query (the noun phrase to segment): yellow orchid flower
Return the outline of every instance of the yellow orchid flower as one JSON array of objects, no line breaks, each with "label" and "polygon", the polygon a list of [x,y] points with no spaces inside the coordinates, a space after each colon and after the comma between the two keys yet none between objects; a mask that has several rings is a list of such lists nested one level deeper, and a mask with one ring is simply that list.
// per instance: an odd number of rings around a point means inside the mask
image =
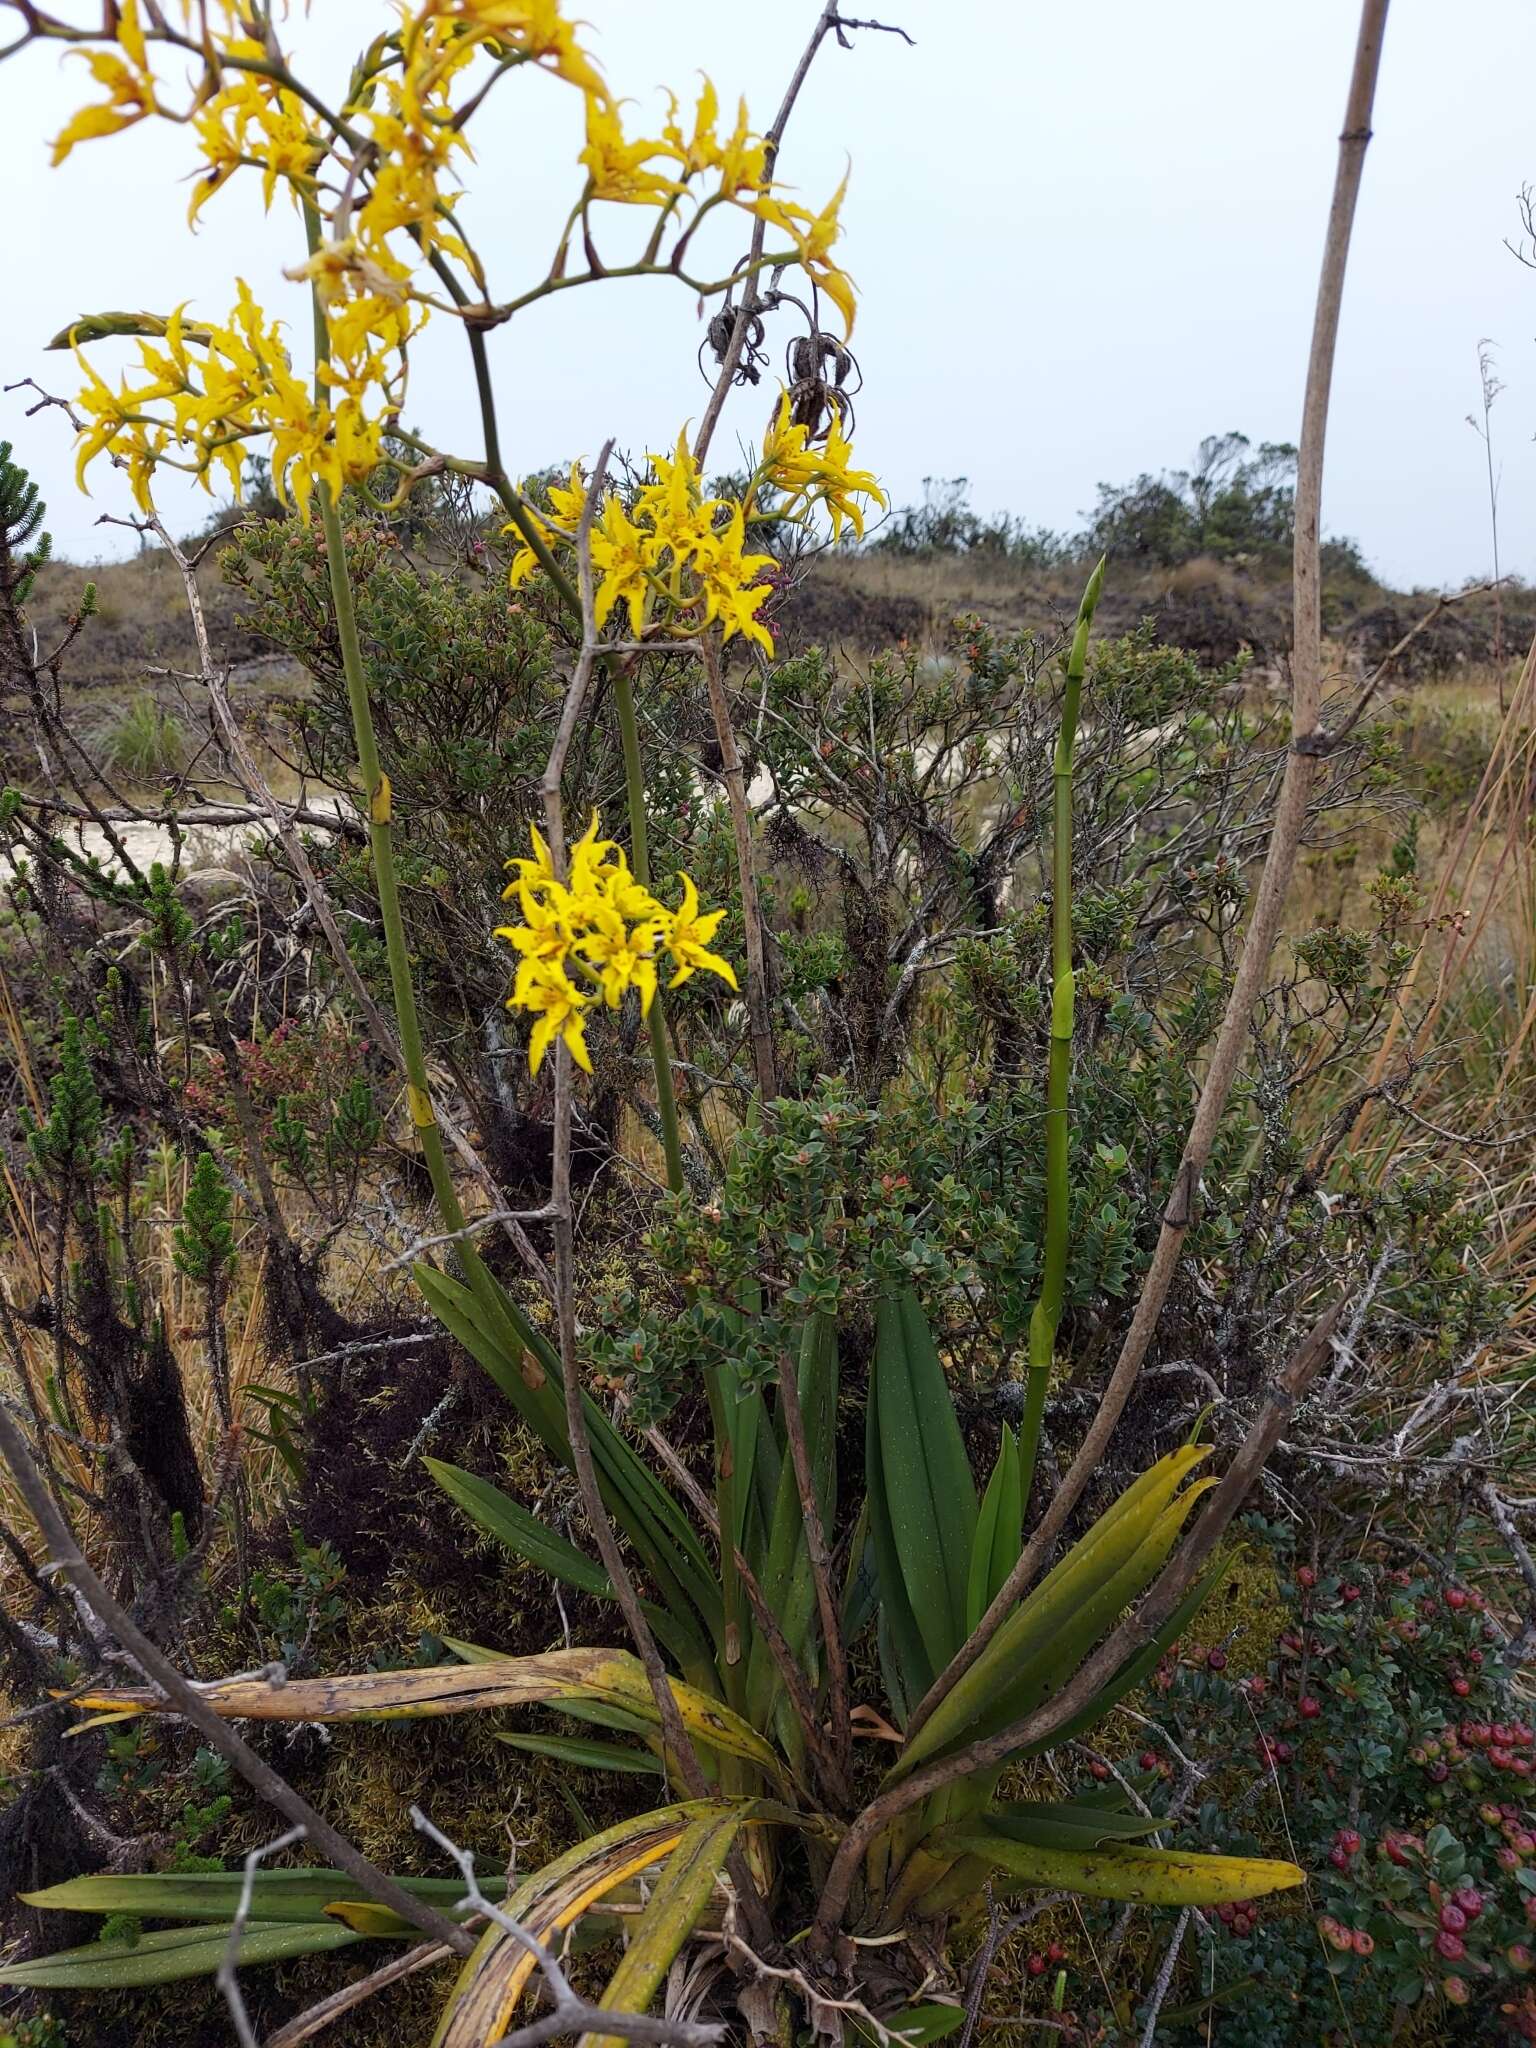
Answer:
[{"label": "yellow orchid flower", "polygon": [[594,525],[590,541],[592,563],[601,578],[594,599],[595,620],[601,628],[617,603],[623,602],[627,607],[632,636],[639,638],[644,628],[646,604],[650,594],[648,538],[628,517],[617,496],[611,494],[606,500],[601,519]]},{"label": "yellow orchid flower", "polygon": [[527,979],[519,975],[520,990],[508,1004],[533,1011],[538,1017],[530,1036],[530,1071],[536,1074],[548,1049],[557,1037],[563,1040],[576,1064],[590,1074],[593,1068],[585,1039],[583,1015],[591,1000],[578,990],[558,964],[530,962]]},{"label": "yellow orchid flower", "polygon": [[55,168],[63,163],[78,143],[120,133],[157,111],[153,80],[142,69],[136,70],[110,51],[73,51],[67,54],[83,59],[97,83],[107,88],[108,99],[79,110],[53,140],[51,162]]},{"label": "yellow orchid flower", "polygon": [[649,167],[656,158],[669,155],[665,142],[650,139],[626,140],[617,106],[588,96],[586,116],[586,145],[577,159],[589,172],[592,199],[628,204],[666,204],[684,190],[680,182]]},{"label": "yellow orchid flower", "polygon": [[574,25],[562,16],[557,0],[426,0],[417,17],[418,22],[437,20],[467,24],[478,36],[506,44],[531,60],[605,104],[610,97],[600,70],[579,46]]},{"label": "yellow orchid flower", "polygon": [[773,585],[759,580],[763,571],[774,567],[774,558],[767,554],[743,554],[745,522],[743,505],[734,502],[727,523],[713,535],[713,550],[700,566],[705,599],[705,623],[721,620],[724,641],[739,633],[771,654],[775,651],[772,635],[756,614],[772,594]]},{"label": "yellow orchid flower", "polygon": [[682,885],[682,901],[678,910],[670,914],[662,934],[663,944],[677,966],[668,987],[675,988],[701,970],[717,974],[735,991],[739,986],[734,970],[724,957],[706,949],[726,914],[722,908],[699,915],[697,887],[687,874],[678,877]]},{"label": "yellow orchid flower", "polygon": [[823,445],[811,446],[808,426],[792,421],[789,396],[786,392],[764,437],[759,476],[785,497],[779,515],[793,518],[817,504],[825,505],[832,522],[834,540],[839,539],[846,520],[861,539],[864,532],[864,514],[858,498],[872,499],[884,508],[888,501],[872,472],[850,469],[851,447],[834,412]]},{"label": "yellow orchid flower", "polygon": [[848,183],[847,174],[821,213],[813,214],[806,208],[770,193],[760,196],[752,210],[771,225],[781,228],[795,243],[800,264],[837,307],[843,318],[845,333],[851,336],[857,305],[851,280],[832,262],[829,251],[841,232],[839,214]]},{"label": "yellow orchid flower", "polygon": [[563,963],[575,940],[581,922],[570,897],[558,883],[549,882],[539,894],[526,882],[517,884],[518,898],[524,921],[521,926],[499,927],[496,933],[522,955],[525,964]]},{"label": "yellow orchid flower", "polygon": [[658,982],[654,958],[659,926],[655,920],[628,926],[616,910],[596,897],[588,907],[588,930],[576,945],[580,956],[597,974],[607,1006],[617,1010],[627,989],[633,987],[639,993],[643,1015],[648,1013]]}]

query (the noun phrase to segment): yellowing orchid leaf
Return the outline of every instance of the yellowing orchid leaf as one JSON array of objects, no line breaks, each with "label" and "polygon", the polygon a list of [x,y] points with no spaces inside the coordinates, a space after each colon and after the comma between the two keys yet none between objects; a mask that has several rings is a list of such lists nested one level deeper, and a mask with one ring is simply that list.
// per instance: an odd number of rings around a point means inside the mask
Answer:
[{"label": "yellowing orchid leaf", "polygon": [[[426,1718],[472,1711],[577,1700],[609,1705],[659,1728],[660,1718],[643,1667],[631,1653],[602,1649],[575,1649],[538,1655],[404,1671],[373,1672],[272,1684],[264,1680],[238,1679],[208,1687],[205,1701],[225,1718],[317,1722]],[[699,1744],[743,1758],[778,1780],[783,1770],[772,1747],[731,1710],[695,1688],[673,1679],[670,1686],[686,1731]],[[78,1704],[116,1714],[175,1712],[161,1695],[144,1689],[83,1694]]]},{"label": "yellowing orchid leaf", "polygon": [[1066,1891],[1096,1898],[1151,1905],[1202,1907],[1252,1898],[1303,1884],[1306,1876],[1298,1866],[1286,1861],[1161,1850],[1121,1841],[1107,1841],[1091,1848],[1052,1847],[1016,1840],[981,1823],[941,1829],[925,1845],[940,1854],[975,1858],[1024,1887]]},{"label": "yellowing orchid leaf", "polygon": [[[691,1825],[669,1859],[600,2002],[607,2010],[640,2013],[646,2011],[679,1952],[697,1925],[714,1891],[715,1883],[745,1819],[746,1808],[697,1818]],[[578,2048],[624,2048],[619,2036],[584,2036]]]},{"label": "yellowing orchid leaf", "polygon": [[[754,1802],[685,1802],[638,1816],[584,1842],[529,1879],[507,1903],[507,1915],[547,1944],[617,1889],[668,1859],[698,1820],[753,1817]],[[490,1926],[465,1964],[432,2041],[432,2048],[488,2048],[504,2036],[536,1966],[526,1948],[500,1926]]]}]

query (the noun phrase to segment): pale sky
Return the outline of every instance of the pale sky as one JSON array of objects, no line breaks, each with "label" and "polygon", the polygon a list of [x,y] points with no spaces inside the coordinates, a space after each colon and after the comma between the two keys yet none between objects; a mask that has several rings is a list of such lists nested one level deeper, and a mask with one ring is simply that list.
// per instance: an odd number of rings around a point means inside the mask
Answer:
[{"label": "pale sky", "polygon": [[[917,497],[924,475],[968,474],[977,508],[1074,526],[1101,480],[1187,464],[1201,435],[1237,427],[1256,440],[1296,438],[1313,291],[1357,16],[1350,0],[877,0],[917,41],[860,33],[851,52],[827,46],[798,105],[779,175],[818,207],[852,163],[842,256],[860,291],[857,347],[865,374],[856,450],[901,502]],[[1536,577],[1536,276],[1508,254],[1520,185],[1536,179],[1530,88],[1536,65],[1533,0],[1393,0],[1345,307],[1330,429],[1325,525],[1358,538],[1377,571],[1397,582],[1437,586],[1487,571],[1489,560],[1484,452],[1465,420],[1478,401],[1477,343],[1493,337],[1506,389],[1496,408],[1504,568]],[[211,200],[196,238],[183,228],[191,139],[162,125],[81,147],[60,171],[48,170],[46,140],[93,93],[82,66],[34,49],[0,67],[0,169],[9,201],[0,307],[0,372],[74,388],[73,362],[39,345],[80,313],[110,307],[227,311],[238,272],[304,336],[302,301],[280,272],[300,255],[298,223],[282,199],[264,220],[253,173]],[[706,399],[694,362],[702,328],[692,296],[675,283],[614,281],[537,308],[493,338],[508,463],[521,472],[594,451],[609,434],[634,449],[667,446]],[[744,91],[758,126],[767,125],[817,8],[813,0],[571,0],[634,123],[707,69],[728,106]],[[471,219],[501,297],[541,276],[577,178],[580,98],[557,81],[527,76],[507,81],[476,138]],[[127,510],[122,483],[99,466],[89,501],[74,492],[68,429],[56,415],[27,420],[15,393],[0,398],[0,429],[43,485],[59,549],[81,558],[122,551],[123,535],[93,527],[97,512]],[[416,354],[408,419],[442,446],[479,454],[461,342],[440,320]],[[290,27],[334,101],[349,54],[391,16],[380,0],[316,0]],[[760,429],[766,401],[752,392],[735,398],[716,452]],[[165,499],[173,520],[198,521],[205,507],[195,493]],[[616,213],[609,238],[617,261],[634,224]],[[726,267],[745,231],[716,245]]]}]

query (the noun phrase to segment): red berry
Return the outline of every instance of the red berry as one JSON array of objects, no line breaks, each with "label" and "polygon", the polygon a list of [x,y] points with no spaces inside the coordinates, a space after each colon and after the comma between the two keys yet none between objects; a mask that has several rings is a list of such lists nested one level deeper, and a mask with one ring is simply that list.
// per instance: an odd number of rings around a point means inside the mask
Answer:
[{"label": "red berry", "polygon": [[1446,1590],[1443,1597],[1446,1606],[1453,1610],[1459,1610],[1466,1607],[1468,1603],[1468,1593],[1460,1587],[1452,1586]]},{"label": "red berry", "polygon": [[1261,1676],[1253,1676],[1244,1681],[1245,1688],[1252,1697],[1260,1697],[1266,1692],[1266,1680]]},{"label": "red berry", "polygon": [[1469,1923],[1479,1918],[1483,1910],[1484,1902],[1480,1893],[1473,1886],[1463,1886],[1453,1893],[1453,1903],[1462,1912]]},{"label": "red berry", "polygon": [[1312,1589],[1317,1584],[1317,1574],[1314,1568],[1308,1565],[1303,1565],[1298,1568],[1296,1576],[1299,1584],[1306,1589]]},{"label": "red berry", "polygon": [[1465,1698],[1470,1695],[1472,1688],[1468,1679],[1459,1676],[1451,1680],[1451,1689],[1458,1698]]},{"label": "red berry", "polygon": [[1049,1946],[1047,1953],[1048,1961],[1053,1964],[1059,1964],[1065,1960],[1066,1954],[1065,1948],[1058,1942],[1053,1941]]},{"label": "red berry", "polygon": [[1227,1669],[1228,1659],[1227,1654],[1218,1646],[1209,1651],[1206,1659],[1208,1668],[1219,1673]]},{"label": "red berry", "polygon": [[1352,1604],[1360,1599],[1362,1590],[1358,1585],[1350,1583],[1341,1588],[1341,1598],[1347,1604]]},{"label": "red berry", "polygon": [[1506,1959],[1513,1970],[1522,1975],[1529,1973],[1536,1961],[1536,1957],[1527,1945],[1518,1942],[1510,1945],[1505,1952]]},{"label": "red berry", "polygon": [[1432,1783],[1441,1784],[1447,1781],[1450,1775],[1450,1768],[1448,1764],[1442,1761],[1437,1761],[1431,1765],[1428,1771],[1428,1777]]},{"label": "red berry", "polygon": [[1159,1756],[1155,1750],[1147,1749],[1142,1752],[1139,1759],[1140,1768],[1147,1771],[1156,1769],[1159,1762]]},{"label": "red berry", "polygon": [[1041,1953],[1032,1953],[1027,1960],[1027,1968],[1029,1975],[1037,1977],[1043,1974],[1047,1966],[1046,1959]]},{"label": "red berry", "polygon": [[1439,1915],[1439,1923],[1442,1929],[1452,1934],[1459,1935],[1465,1933],[1468,1923],[1468,1916],[1453,1902],[1448,1902],[1441,1907]]},{"label": "red berry", "polygon": [[1303,1695],[1298,1702],[1298,1711],[1302,1719],[1310,1720],[1317,1718],[1321,1712],[1321,1704],[1317,1698],[1311,1695]]},{"label": "red berry", "polygon": [[1341,1871],[1347,1871],[1350,1866],[1350,1858],[1348,1854],[1342,1847],[1336,1845],[1329,1851],[1329,1859],[1335,1868]]},{"label": "red berry", "polygon": [[1352,1939],[1352,1946],[1355,1953],[1363,1957],[1369,1957],[1374,1951],[1375,1946],[1373,1937],[1366,1931],[1362,1929],[1358,1929],[1353,1932]]},{"label": "red berry", "polygon": [[1358,1831],[1352,1828],[1344,1828],[1336,1832],[1335,1840],[1351,1857],[1358,1852],[1362,1844],[1362,1838]]},{"label": "red berry", "polygon": [[1448,1961],[1455,1962],[1460,1961],[1466,1953],[1465,1943],[1457,1933],[1447,1930],[1443,1930],[1436,1935],[1435,1946],[1440,1955]]},{"label": "red berry", "polygon": [[1465,2006],[1470,2000],[1470,1989],[1465,1980],[1457,1975],[1445,1978],[1441,1987],[1447,1999],[1454,2005]]},{"label": "red berry", "polygon": [[1099,1760],[1092,1760],[1089,1765],[1090,1775],[1097,1780],[1102,1781],[1108,1780],[1111,1774],[1108,1766]]}]

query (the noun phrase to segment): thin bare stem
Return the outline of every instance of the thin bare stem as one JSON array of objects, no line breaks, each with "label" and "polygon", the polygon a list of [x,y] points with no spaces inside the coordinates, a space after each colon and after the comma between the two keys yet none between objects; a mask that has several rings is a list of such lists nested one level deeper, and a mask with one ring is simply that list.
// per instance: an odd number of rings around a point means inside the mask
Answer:
[{"label": "thin bare stem", "polygon": [[[755,222],[748,256],[743,267],[745,289],[693,447],[694,461],[702,468],[727,398],[740,367],[752,321],[762,303],[759,282],[762,273],[767,223],[760,215]],[[836,0],[826,0],[809,40],[800,57],[774,120],[765,134],[763,185],[772,181],[783,136],[801,90],[825,38],[832,31],[846,48],[846,28],[884,29],[884,24],[840,19]]]},{"label": "thin bare stem", "polygon": [[215,1984],[225,1999],[241,2048],[257,2048],[257,2040],[238,1983],[239,1953],[253,1905],[256,1871],[268,1855],[279,1853],[305,1839],[306,1831],[302,1826],[295,1826],[278,1837],[251,1850],[244,1859],[242,1884],[224,1953],[215,1973]]},{"label": "thin bare stem", "polygon": [[721,772],[732,820],[742,910],[747,979],[745,994],[757,1087],[763,1102],[773,1101],[779,1092],[773,1043],[763,916],[758,889],[745,777],[724,684],[719,646],[713,632],[705,635],[700,645],[714,727],[721,752]]},{"label": "thin bare stem", "polygon": [[[575,1319],[574,1233],[571,1193],[572,1092],[570,1051],[562,1036],[556,1043],[552,1179],[550,1206],[555,1256],[555,1303],[567,1425],[574,1469],[591,1529],[629,1631],[646,1672],[661,1722],[666,1752],[691,1794],[708,1797],[709,1783],[684,1726],[659,1651],[602,1500],[583,1403]],[[600,501],[613,442],[605,442],[588,485],[576,536],[583,635],[563,714],[540,786],[553,876],[562,883],[568,870],[561,784],[563,756],[589,683],[598,649],[590,543],[591,525]]]},{"label": "thin bare stem", "polygon": [[331,1862],[354,1878],[367,1896],[463,1957],[473,1950],[474,1939],[425,1902],[418,1900],[370,1861],[246,1743],[166,1657],[111,1594],[81,1552],[66,1519],[52,1497],[13,1418],[0,1403],[0,1451],[50,1554],[46,1570],[64,1573],[94,1617],[131,1656],[172,1708],[196,1728],[204,1740],[242,1775],[257,1793],[302,1832]]},{"label": "thin bare stem", "polygon": [[[266,816],[298,879],[343,979],[368,1028],[372,1040],[407,1081],[409,1077],[400,1039],[364,982],[340,928],[330,896],[314,871],[293,813],[277,799],[255,759],[230,703],[225,673],[214,661],[204,607],[193,564],[156,516],[149,523],[180,571],[198,653],[200,681],[240,783]],[[550,1299],[554,1286],[546,1265],[512,1213],[506,1207],[490,1173],[460,1125],[433,1096],[433,1107],[438,1125],[462,1163],[482,1187],[493,1208],[501,1211],[501,1225],[523,1264]]]},{"label": "thin bare stem", "polygon": [[1326,420],[1350,238],[1366,149],[1389,0],[1363,0],[1317,298],[1301,430],[1295,517],[1291,743],[1248,931],[1155,1248],[1122,1348],[1082,1446],[1016,1565],[976,1629],[932,1686],[913,1719],[914,1733],[981,1654],[1042,1565],[1100,1463],[1139,1374],[1181,1260],[1184,1240],[1194,1217],[1200,1180],[1236,1078],[1239,1062],[1282,920],[1321,752],[1327,738],[1316,733],[1322,697],[1320,511]]}]

